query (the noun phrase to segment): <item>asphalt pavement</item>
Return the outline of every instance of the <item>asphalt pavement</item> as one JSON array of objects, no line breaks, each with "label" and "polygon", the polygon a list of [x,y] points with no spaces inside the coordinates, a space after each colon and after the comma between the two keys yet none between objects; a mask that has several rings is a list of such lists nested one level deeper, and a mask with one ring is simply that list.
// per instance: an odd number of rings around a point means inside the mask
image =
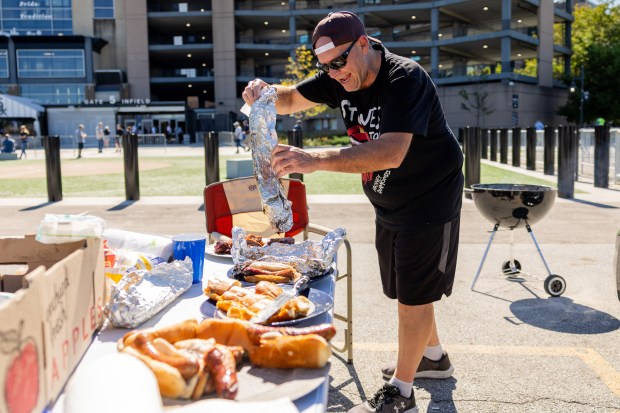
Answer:
[{"label": "asphalt pavement", "polygon": [[[436,303],[436,314],[441,340],[455,367],[454,377],[444,380],[418,380],[414,384],[420,412],[434,413],[523,412],[573,412],[620,413],[620,304],[616,291],[614,258],[615,244],[620,225],[620,191],[593,188],[590,184],[577,183],[576,187],[585,191],[572,200],[557,199],[550,213],[532,228],[549,269],[566,280],[567,289],[561,297],[550,298],[544,291],[543,281],[548,274],[530,236],[525,229],[513,230],[513,255],[528,274],[513,278],[506,277],[501,271],[502,264],[510,257],[511,230],[498,231],[474,292],[470,287],[494,225],[482,217],[471,200],[464,199],[461,223],[461,238],[456,279],[452,296]],[[344,227],[352,244],[354,315],[354,361],[349,365],[338,352],[331,359],[328,412],[344,412],[378,389],[383,383],[379,366],[396,358],[397,340],[396,303],[382,295],[374,243],[374,210],[363,196],[309,196],[310,222],[331,228]],[[35,233],[45,213],[91,214],[104,218],[108,227],[159,234],[205,231],[205,217],[201,196],[144,198],[132,203],[120,198],[68,198],[51,204],[45,199],[0,199],[0,236]],[[338,284],[335,305],[340,310],[344,309],[345,287]],[[344,266],[342,252],[339,265]],[[343,340],[340,333],[334,341]]]}]

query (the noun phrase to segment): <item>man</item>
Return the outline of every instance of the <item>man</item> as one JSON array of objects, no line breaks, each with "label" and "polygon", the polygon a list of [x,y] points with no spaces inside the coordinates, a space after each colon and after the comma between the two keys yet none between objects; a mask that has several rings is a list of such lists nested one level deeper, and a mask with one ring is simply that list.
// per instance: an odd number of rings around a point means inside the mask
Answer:
[{"label": "man", "polygon": [[84,126],[83,124],[79,124],[79,125],[75,132],[75,138],[78,145],[78,154],[77,159],[81,158],[82,151],[84,147],[85,141],[87,135],[84,131]]},{"label": "man", "polygon": [[102,122],[98,122],[95,133],[98,145],[98,153],[102,153],[102,152],[104,145],[104,129],[103,124]]},{"label": "man", "polygon": [[15,142],[10,136],[7,132],[4,136],[1,147],[0,151],[3,153],[13,153],[15,149]]},{"label": "man", "polygon": [[242,146],[243,134],[244,136],[243,131],[241,127],[239,122],[235,121],[233,124],[234,131],[233,132],[233,136],[236,147],[236,154],[240,153],[240,149]]},{"label": "man", "polygon": [[[439,341],[435,323],[433,302],[451,294],[456,264],[463,183],[462,152],[446,121],[435,87],[427,73],[413,60],[391,54],[378,41],[367,36],[363,24],[354,13],[338,12],[329,15],[318,23],[312,37],[312,46],[318,60],[319,73],[293,86],[275,85],[278,96],[276,107],[278,113],[287,114],[305,110],[321,103],[340,109],[352,143],[350,148],[310,153],[295,147],[279,145],[273,150],[272,165],[278,177],[293,173],[309,173],[319,170],[355,173],[361,173],[364,191],[376,210],[376,243],[384,295],[398,300],[399,340],[397,363],[381,370],[390,377],[389,382],[362,404],[353,408],[350,412],[418,412],[412,386],[414,377],[446,378],[452,376],[453,368]],[[258,79],[249,83],[242,95],[249,106],[259,97],[260,89],[269,85]]]},{"label": "man", "polygon": [[248,142],[248,138],[250,137],[250,132],[249,123],[247,119],[242,120],[243,138],[243,144],[246,151],[249,151],[250,149]]}]

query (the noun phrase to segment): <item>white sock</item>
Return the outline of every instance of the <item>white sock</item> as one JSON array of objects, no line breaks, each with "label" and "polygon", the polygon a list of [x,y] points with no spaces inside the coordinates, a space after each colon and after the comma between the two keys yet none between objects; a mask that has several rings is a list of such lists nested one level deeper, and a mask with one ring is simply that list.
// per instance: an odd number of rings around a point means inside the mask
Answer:
[{"label": "white sock", "polygon": [[439,361],[443,356],[443,350],[441,344],[437,344],[439,345],[428,347],[427,346],[424,352],[424,357],[434,361]]},{"label": "white sock", "polygon": [[392,376],[392,377],[389,381],[389,383],[399,388],[400,392],[403,397],[407,397],[407,398],[411,396],[413,381],[411,382],[405,382],[398,379],[394,376]]}]

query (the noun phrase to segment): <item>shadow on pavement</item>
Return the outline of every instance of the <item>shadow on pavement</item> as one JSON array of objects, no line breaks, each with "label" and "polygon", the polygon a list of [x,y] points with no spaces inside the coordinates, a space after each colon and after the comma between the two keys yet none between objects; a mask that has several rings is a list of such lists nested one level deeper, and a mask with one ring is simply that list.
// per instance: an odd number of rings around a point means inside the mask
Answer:
[{"label": "shadow on pavement", "polygon": [[618,209],[618,207],[611,205],[604,204],[600,203],[583,200],[576,199],[572,199],[573,202],[579,203],[599,208],[612,209]]},{"label": "shadow on pavement", "polygon": [[118,211],[123,210],[132,205],[136,202],[135,201],[127,200],[126,200],[117,205],[114,206],[106,210],[109,211]]},{"label": "shadow on pavement", "polygon": [[348,371],[350,378],[335,387],[332,384],[333,379],[330,374],[330,383],[328,391],[328,405],[327,412],[338,412],[347,411],[354,407],[354,403],[347,394],[343,394],[341,390],[350,384],[354,383],[362,400],[366,398],[361,382],[356,371],[354,363],[348,364],[346,360],[340,355],[332,352],[332,357],[337,358]]},{"label": "shadow on pavement", "polygon": [[532,298],[515,301],[510,306],[511,312],[524,323],[544,329],[558,332],[574,334],[602,334],[620,329],[620,320],[604,312],[580,304],[574,303],[571,299],[563,297],[551,297],[546,299]]},{"label": "shadow on pavement", "polygon": [[28,207],[20,209],[19,211],[22,212],[28,211],[35,210],[49,206],[54,204],[57,202],[47,202],[37,205],[35,205]]},{"label": "shadow on pavement", "polygon": [[457,380],[453,377],[451,377],[443,380],[423,379],[417,379],[414,383],[414,387],[426,390],[431,396],[431,400],[428,405],[427,413],[456,413],[458,411],[454,403],[453,393],[456,389]]}]

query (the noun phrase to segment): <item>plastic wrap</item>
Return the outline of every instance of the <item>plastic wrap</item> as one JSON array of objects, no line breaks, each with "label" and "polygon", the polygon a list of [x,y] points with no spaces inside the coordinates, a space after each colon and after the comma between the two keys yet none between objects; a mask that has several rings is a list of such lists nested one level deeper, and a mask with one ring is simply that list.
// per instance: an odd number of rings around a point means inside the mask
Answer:
[{"label": "plastic wrap", "polygon": [[146,255],[158,257],[167,262],[173,254],[172,240],[166,237],[114,229],[108,229],[103,232],[103,238],[107,240],[107,245],[113,249],[120,249],[129,250]]},{"label": "plastic wrap", "polygon": [[272,151],[278,143],[277,135],[275,130],[276,118],[275,102],[277,98],[276,88],[266,87],[262,91],[258,100],[253,103],[249,120],[249,124],[251,133],[250,146],[252,153],[254,172],[258,184],[263,210],[272,226],[280,232],[286,232],[292,227],[293,223],[291,204],[284,193],[283,188],[271,165],[271,155]]},{"label": "plastic wrap", "polygon": [[312,278],[317,277],[325,273],[333,263],[335,255],[346,235],[345,229],[338,228],[330,232],[321,240],[307,240],[300,243],[292,244],[273,243],[269,245],[261,247],[248,246],[245,238],[246,234],[244,229],[240,227],[234,227],[232,231],[233,244],[231,249],[231,253],[236,270],[241,270],[247,261],[262,261],[277,262],[291,265],[299,272]]},{"label": "plastic wrap", "polygon": [[105,221],[99,217],[87,215],[64,215],[46,214],[39,225],[35,239],[39,242],[47,244],[72,242],[88,238],[100,238],[104,232],[105,226]]},{"label": "plastic wrap", "polygon": [[188,257],[183,261],[174,261],[170,264],[165,263],[155,266],[151,271],[135,270],[125,275],[112,289],[110,301],[105,310],[106,315],[115,327],[134,328],[155,315],[192,286],[192,260]]}]

